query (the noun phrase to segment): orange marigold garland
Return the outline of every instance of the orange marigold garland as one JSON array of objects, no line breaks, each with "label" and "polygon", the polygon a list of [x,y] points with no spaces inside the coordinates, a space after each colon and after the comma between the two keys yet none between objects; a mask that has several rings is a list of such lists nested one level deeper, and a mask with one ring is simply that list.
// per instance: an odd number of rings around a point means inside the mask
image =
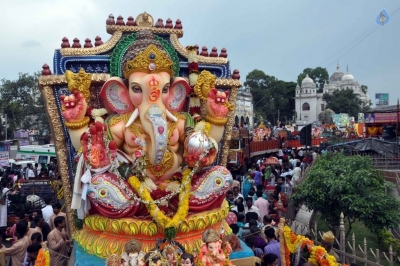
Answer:
[{"label": "orange marigold garland", "polygon": [[320,246],[316,246],[313,241],[309,239],[304,236],[298,235],[292,232],[289,226],[284,226],[283,233],[284,240],[285,244],[285,258],[286,266],[290,266],[290,253],[295,253],[300,246],[302,250],[306,246],[310,254],[308,261],[316,266],[337,266],[339,265],[336,260],[334,256],[328,254],[324,248]]},{"label": "orange marigold garland", "polygon": [[44,242],[43,244],[42,242],[42,247],[39,251],[36,261],[35,266],[50,266],[50,256],[49,251],[47,247],[46,242]]},{"label": "orange marigold garland", "polygon": [[285,245],[285,256],[286,266],[290,266],[290,256],[291,252],[289,250],[287,245]]}]

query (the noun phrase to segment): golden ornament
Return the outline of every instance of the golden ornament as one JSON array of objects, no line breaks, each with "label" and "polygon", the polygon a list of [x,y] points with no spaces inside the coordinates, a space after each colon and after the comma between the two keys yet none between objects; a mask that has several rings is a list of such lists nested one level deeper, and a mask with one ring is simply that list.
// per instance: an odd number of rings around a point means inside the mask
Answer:
[{"label": "golden ornament", "polygon": [[216,125],[220,125],[218,126],[224,125],[228,122],[228,118],[226,117],[220,118],[216,118],[211,116],[207,114],[205,117],[206,120],[210,123]]},{"label": "golden ornament", "polygon": [[157,48],[155,45],[151,44],[143,51],[138,54],[135,58],[127,62],[124,72],[125,79],[129,77],[132,73],[137,72],[154,73],[167,72],[170,76],[174,76],[174,66],[173,62],[165,52]]},{"label": "golden ornament", "polygon": [[68,83],[68,88],[70,92],[74,92],[72,91],[77,90],[82,94],[87,102],[90,96],[90,91],[89,89],[91,84],[92,76],[90,73],[86,73],[84,69],[82,67],[79,72],[79,73],[76,74],[68,70],[66,71],[65,76],[66,80]]},{"label": "golden ornament", "polygon": [[85,116],[82,121],[78,122],[69,122],[65,121],[65,126],[69,129],[79,129],[84,127],[89,124],[90,120],[90,117],[86,116]]}]

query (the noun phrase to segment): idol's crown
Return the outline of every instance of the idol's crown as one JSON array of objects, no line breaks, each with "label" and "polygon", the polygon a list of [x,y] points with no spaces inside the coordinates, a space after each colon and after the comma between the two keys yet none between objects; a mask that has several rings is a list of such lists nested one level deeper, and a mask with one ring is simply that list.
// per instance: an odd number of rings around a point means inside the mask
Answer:
[{"label": "idol's crown", "polygon": [[174,67],[173,62],[165,52],[157,48],[155,45],[151,44],[146,49],[139,53],[137,55],[135,58],[127,62],[125,67],[124,74],[125,78],[129,78],[132,73],[137,72],[155,73],[166,72],[170,74],[170,76],[174,76]]}]

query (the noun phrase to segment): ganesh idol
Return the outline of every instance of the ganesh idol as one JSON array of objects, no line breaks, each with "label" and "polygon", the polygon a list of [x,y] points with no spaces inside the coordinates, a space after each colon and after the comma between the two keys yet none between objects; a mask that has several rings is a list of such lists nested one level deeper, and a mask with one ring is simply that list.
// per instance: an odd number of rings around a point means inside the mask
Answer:
[{"label": "ganesh idol", "polygon": [[[86,217],[85,224],[93,230],[93,236],[102,232],[116,232],[115,227],[99,226],[90,223],[110,219],[120,226],[119,232],[132,235],[136,218],[157,226],[153,235],[163,232],[168,239],[197,228],[190,227],[190,221],[185,220],[189,215],[201,217],[200,213],[220,208],[224,203],[224,194],[231,187],[232,177],[229,171],[223,166],[214,165],[218,152],[218,145],[223,135],[227,114],[233,109],[228,100],[229,93],[215,89],[213,81],[214,76],[209,73],[203,72],[198,76],[197,83],[191,87],[184,78],[176,77],[179,73],[179,63],[174,62],[160,41],[150,31],[140,31],[118,61],[121,77],[112,77],[103,85],[100,94],[103,111],[93,110],[89,113],[85,97],[77,89],[70,96],[62,96],[62,113],[74,147],[78,153],[72,203],[72,208],[77,210],[79,218]],[[183,112],[188,108],[189,96],[205,102],[203,114]],[[179,229],[181,224],[187,222],[189,230]],[[100,111],[101,116],[94,116],[95,111]]]}]

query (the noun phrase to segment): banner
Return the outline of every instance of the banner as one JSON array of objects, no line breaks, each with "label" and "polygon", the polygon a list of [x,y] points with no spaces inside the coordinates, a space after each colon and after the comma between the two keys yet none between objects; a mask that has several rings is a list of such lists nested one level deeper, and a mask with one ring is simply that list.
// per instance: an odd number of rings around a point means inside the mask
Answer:
[{"label": "banner", "polygon": [[366,113],[365,116],[365,123],[397,123],[397,118],[400,122],[400,112],[399,114],[395,113]]},{"label": "banner", "polygon": [[279,162],[278,158],[274,157],[270,157],[266,159],[264,163],[266,165],[278,165],[279,163]]},{"label": "banner", "polygon": [[345,113],[342,113],[338,114],[332,114],[332,119],[334,124],[338,127],[345,127],[349,124],[350,120],[349,115]]},{"label": "banner", "polygon": [[9,164],[9,151],[0,151],[0,166],[7,167]]},{"label": "banner", "polygon": [[376,93],[375,96],[375,105],[378,106],[385,106],[389,105],[389,94],[387,93]]},{"label": "banner", "polygon": [[364,113],[358,113],[358,123],[364,123]]}]

